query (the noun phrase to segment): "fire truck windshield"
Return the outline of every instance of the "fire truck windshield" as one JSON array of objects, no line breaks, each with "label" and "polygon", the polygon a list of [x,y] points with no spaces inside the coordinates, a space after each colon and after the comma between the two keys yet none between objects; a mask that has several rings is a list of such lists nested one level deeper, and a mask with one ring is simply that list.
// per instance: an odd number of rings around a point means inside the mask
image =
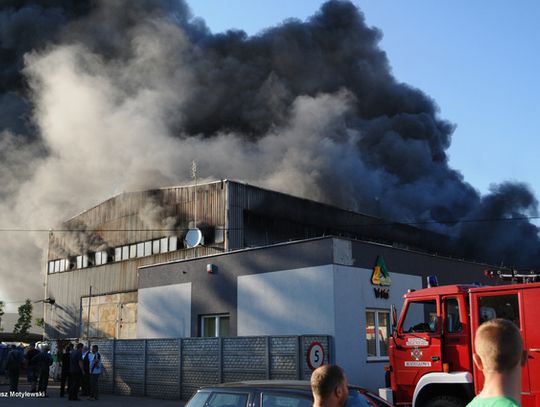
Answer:
[{"label": "fire truck windshield", "polygon": [[419,332],[436,332],[438,329],[438,321],[436,307],[436,300],[427,300],[423,301],[409,302],[402,327],[402,331],[406,333]]}]

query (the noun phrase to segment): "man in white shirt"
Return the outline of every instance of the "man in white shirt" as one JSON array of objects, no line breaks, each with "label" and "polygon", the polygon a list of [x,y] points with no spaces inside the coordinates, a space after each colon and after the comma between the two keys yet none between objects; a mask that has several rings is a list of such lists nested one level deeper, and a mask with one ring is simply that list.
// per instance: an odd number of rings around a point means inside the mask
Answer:
[{"label": "man in white shirt", "polygon": [[101,356],[98,350],[98,345],[93,345],[90,353],[89,354],[89,373],[90,385],[90,400],[98,400],[98,381],[99,377],[102,372]]}]

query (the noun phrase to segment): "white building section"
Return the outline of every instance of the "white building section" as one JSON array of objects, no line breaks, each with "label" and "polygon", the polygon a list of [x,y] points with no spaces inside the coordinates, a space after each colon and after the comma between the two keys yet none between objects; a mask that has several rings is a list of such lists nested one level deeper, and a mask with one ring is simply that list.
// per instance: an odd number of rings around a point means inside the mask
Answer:
[{"label": "white building section", "polygon": [[332,264],[323,266],[273,272],[255,275],[238,276],[238,336],[267,335],[294,335],[315,334],[334,335],[334,306],[333,269]]},{"label": "white building section", "polygon": [[[422,287],[421,277],[396,273],[392,273],[392,285],[388,289],[388,298],[377,298],[370,280],[373,270],[369,269],[332,264],[322,266],[265,273],[238,277],[238,336],[265,335],[303,335],[307,334],[330,335],[334,337],[335,362],[347,371],[351,383],[359,383],[368,388],[382,387],[384,376],[384,366],[388,360],[386,351],[380,347],[387,346],[390,328],[386,325],[389,321],[391,304],[402,304],[402,294],[410,288],[417,289]],[[368,323],[368,314],[378,316],[375,325]],[[373,338],[369,350],[367,338]],[[374,351],[378,351],[377,355],[369,355]],[[377,346],[377,341],[383,344]]]},{"label": "white building section", "polygon": [[158,338],[170,338],[187,337],[191,336],[191,283],[183,283],[157,287],[139,289],[138,308],[137,338],[141,339]]}]

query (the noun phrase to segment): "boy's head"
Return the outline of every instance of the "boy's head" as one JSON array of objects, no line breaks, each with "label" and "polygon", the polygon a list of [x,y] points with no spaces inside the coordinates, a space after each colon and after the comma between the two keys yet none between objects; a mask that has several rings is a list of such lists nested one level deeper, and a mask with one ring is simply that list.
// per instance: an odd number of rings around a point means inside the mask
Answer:
[{"label": "boy's head", "polygon": [[523,348],[523,341],[519,330],[513,322],[505,319],[494,319],[481,324],[476,333],[475,340],[475,347],[474,360],[478,367],[485,373],[490,373],[494,372],[501,373],[510,371],[519,365],[523,365],[526,361],[527,355]]}]

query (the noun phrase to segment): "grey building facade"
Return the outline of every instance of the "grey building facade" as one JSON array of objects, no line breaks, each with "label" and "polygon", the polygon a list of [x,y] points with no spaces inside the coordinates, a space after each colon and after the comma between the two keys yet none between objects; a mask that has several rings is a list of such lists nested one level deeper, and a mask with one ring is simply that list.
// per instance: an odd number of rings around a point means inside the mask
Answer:
[{"label": "grey building facade", "polygon": [[[469,283],[484,280],[483,271],[486,266],[380,244],[333,237],[323,237],[231,252],[199,258],[141,267],[139,271],[137,339],[188,337],[227,336],[321,335],[332,336],[334,361],[345,368],[351,382],[361,384],[372,389],[384,386],[384,365],[388,363],[388,341],[390,334],[390,305],[395,304],[400,312],[403,294],[409,289],[423,288],[427,275],[437,275],[441,284]],[[374,267],[383,260],[390,277],[389,285],[373,284]]]}]

